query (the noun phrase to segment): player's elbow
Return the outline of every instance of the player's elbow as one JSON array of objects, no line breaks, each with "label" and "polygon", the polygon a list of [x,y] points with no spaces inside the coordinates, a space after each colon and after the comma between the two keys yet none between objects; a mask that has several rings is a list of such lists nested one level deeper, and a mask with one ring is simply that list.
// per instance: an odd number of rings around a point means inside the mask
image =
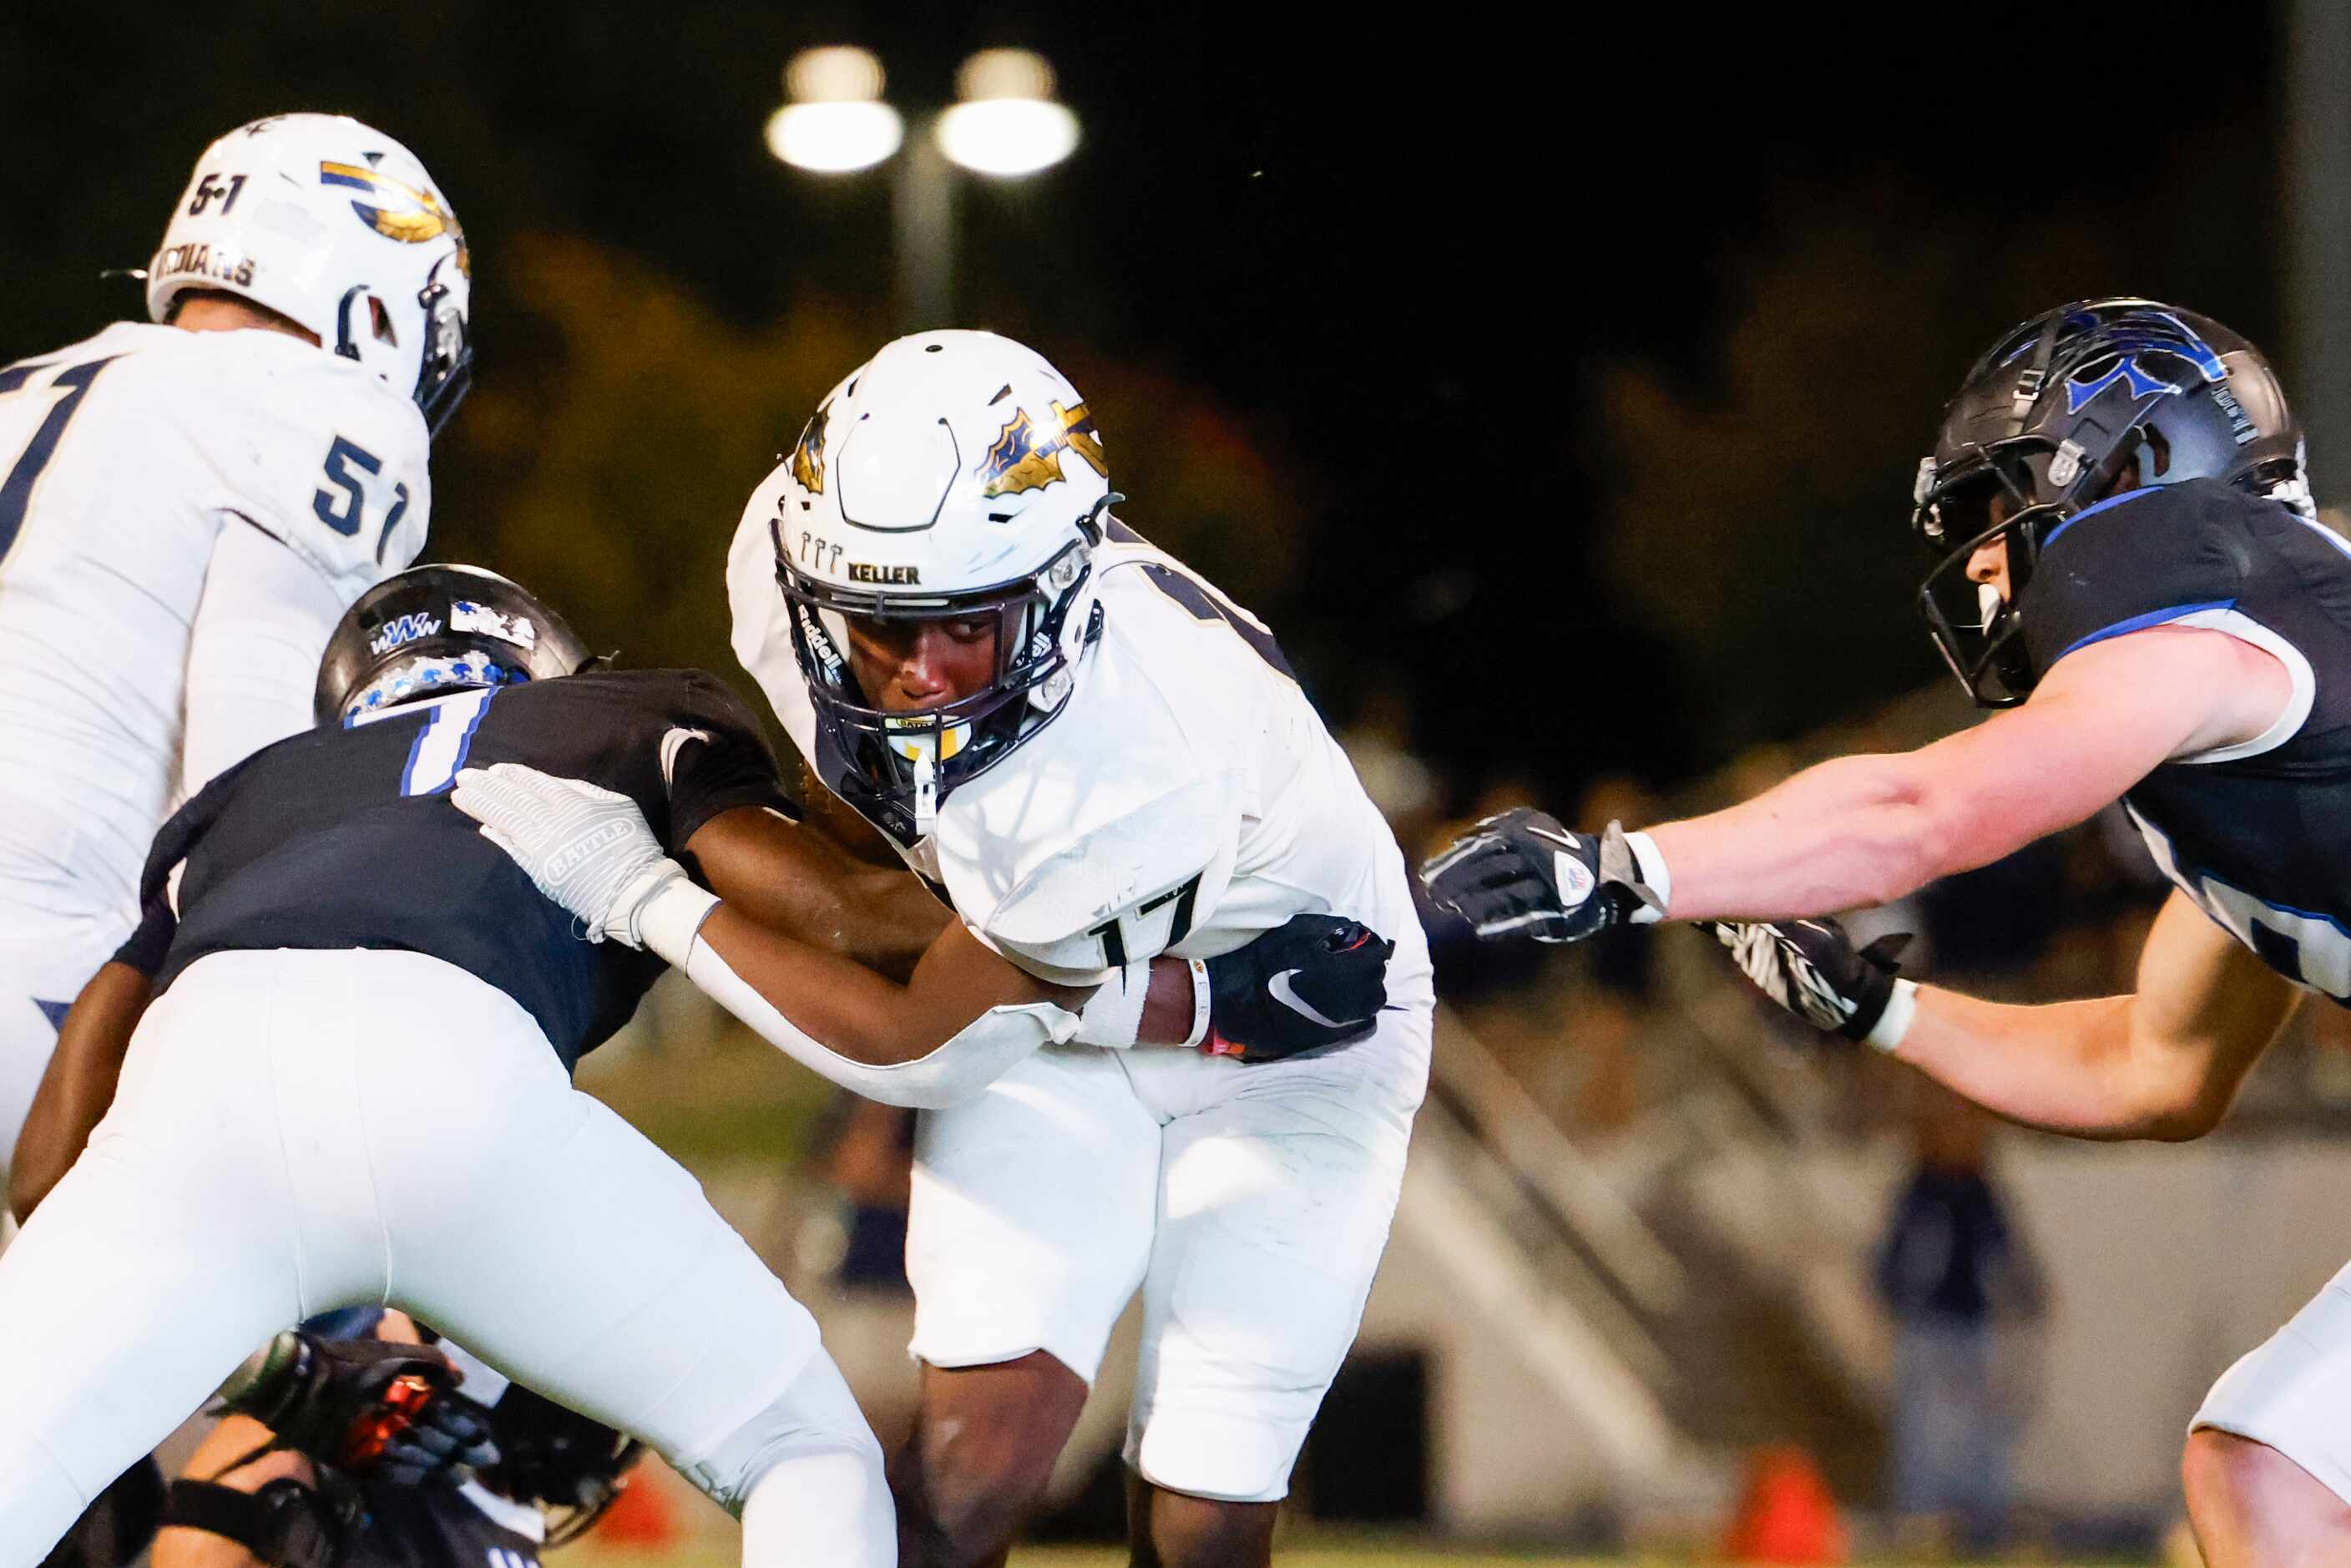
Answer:
[{"label": "player's elbow", "polygon": [[2159,1071],[2140,1071],[2126,1119],[2134,1136],[2149,1142],[2183,1143],[2201,1138],[2218,1127],[2232,1104],[2236,1083],[2199,1065],[2180,1064]]},{"label": "player's elbow", "polygon": [[2224,1117],[2227,1103],[2199,1097],[2179,1103],[2155,1109],[2142,1121],[2142,1136],[2150,1142],[2182,1143],[2197,1140],[2214,1130]]}]

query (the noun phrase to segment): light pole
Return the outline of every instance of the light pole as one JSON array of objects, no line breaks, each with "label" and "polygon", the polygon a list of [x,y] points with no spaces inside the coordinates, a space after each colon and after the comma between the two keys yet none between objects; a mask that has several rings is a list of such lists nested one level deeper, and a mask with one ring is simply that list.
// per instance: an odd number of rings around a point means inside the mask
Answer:
[{"label": "light pole", "polygon": [[1080,126],[1071,109],[1055,99],[1053,73],[1044,58],[1028,50],[1003,48],[983,50],[965,59],[956,76],[957,101],[941,111],[916,113],[910,140],[904,117],[881,97],[885,78],[879,59],[861,47],[835,46],[801,51],[785,68],[786,102],[767,123],[767,145],[780,161],[805,171],[836,176],[872,167],[901,153],[893,169],[893,220],[897,309],[902,330],[913,331],[954,322],[955,211],[951,164],[987,178],[1010,179],[1034,174],[1064,160],[1077,146]]}]

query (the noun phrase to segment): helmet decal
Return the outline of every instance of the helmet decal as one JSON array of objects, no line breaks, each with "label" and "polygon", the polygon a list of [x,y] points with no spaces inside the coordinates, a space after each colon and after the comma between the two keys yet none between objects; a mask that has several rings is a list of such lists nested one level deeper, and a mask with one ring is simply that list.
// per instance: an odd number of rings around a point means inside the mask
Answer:
[{"label": "helmet decal", "polygon": [[825,488],[824,448],[831,402],[829,398],[806,424],[789,459],[793,476],[800,485],[813,494],[823,495]]},{"label": "helmet decal", "polygon": [[1067,407],[1054,400],[1049,406],[1060,428],[1039,439],[1034,423],[1026,409],[1018,411],[998,434],[975,471],[985,482],[981,494],[990,499],[1041,488],[1064,477],[1060,459],[1062,450],[1073,452],[1099,475],[1107,478],[1107,469],[1099,435],[1084,402]]},{"label": "helmet decal", "polygon": [[437,635],[442,632],[444,622],[427,612],[413,612],[401,615],[384,623],[368,643],[368,651],[372,654],[381,655],[413,642]]},{"label": "helmet decal", "polygon": [[1050,406],[1062,425],[1065,444],[1102,477],[1108,477],[1106,462],[1097,429],[1085,403],[1081,401],[1073,407],[1065,409],[1059,402],[1052,402]]},{"label": "helmet decal", "polygon": [[2067,413],[2075,413],[2118,381],[2126,382],[2133,402],[2162,393],[2177,394],[2184,389],[2152,376],[2140,368],[2135,355],[2125,355],[2102,375],[2094,379],[2077,378],[2066,382]]},{"label": "helmet decal", "polygon": [[455,216],[432,190],[411,187],[375,170],[340,162],[321,162],[320,183],[353,187],[378,197],[379,205],[354,199],[350,204],[355,214],[375,232],[405,244],[423,244],[448,234],[458,239],[460,257],[465,254],[461,229]]},{"label": "helmet decal", "polygon": [[538,639],[537,626],[526,612],[504,614],[493,608],[465,599],[457,599],[451,604],[449,623],[453,631],[489,636],[525,649],[535,648]]}]

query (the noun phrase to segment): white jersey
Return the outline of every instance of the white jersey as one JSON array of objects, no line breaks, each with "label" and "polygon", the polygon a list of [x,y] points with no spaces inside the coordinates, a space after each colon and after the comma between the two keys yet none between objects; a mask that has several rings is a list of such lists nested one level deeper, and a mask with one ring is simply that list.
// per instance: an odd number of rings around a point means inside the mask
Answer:
[{"label": "white jersey", "polygon": [[[172,802],[255,747],[308,727],[318,658],[340,612],[376,580],[407,567],[421,549],[429,522],[428,434],[414,402],[356,364],[277,331],[196,332],[124,322],[75,346],[0,370],[0,895],[21,906],[71,915],[132,908],[139,871],[152,838]],[[192,704],[192,659],[212,676],[208,701]]]},{"label": "white jersey", "polygon": [[[1063,711],[997,766],[947,795],[933,834],[903,853],[913,867],[945,886],[959,915],[984,941],[1030,972],[1061,984],[1093,985],[1116,965],[1164,953],[1201,959],[1233,950],[1299,913],[1331,913],[1360,920],[1398,944],[1386,977],[1391,1005],[1426,1011],[1432,1004],[1430,970],[1402,858],[1390,831],[1259,623],[1163,552],[1139,541],[1106,545],[1093,556],[1105,622]],[[803,755],[815,755],[815,716],[790,642],[763,520],[753,518],[737,534],[729,559],[735,652],[758,680]]]}]

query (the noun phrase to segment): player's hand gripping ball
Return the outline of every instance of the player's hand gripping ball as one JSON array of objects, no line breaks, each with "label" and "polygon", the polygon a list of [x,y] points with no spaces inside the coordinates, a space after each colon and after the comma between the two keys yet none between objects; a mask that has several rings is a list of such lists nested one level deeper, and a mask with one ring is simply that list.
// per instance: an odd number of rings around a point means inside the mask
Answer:
[{"label": "player's hand gripping ball", "polygon": [[1469,832],[1422,865],[1419,874],[1433,902],[1464,918],[1482,939],[1524,936],[1548,943],[1576,942],[1660,905],[1658,897],[1645,883],[1621,826],[1613,822],[1601,836],[1567,830],[1552,817],[1531,808],[1520,808],[1479,821]]},{"label": "player's hand gripping ball", "polygon": [[1357,922],[1326,915],[1301,914],[1239,949],[1207,962],[1211,998],[1209,1036],[1200,1049],[1210,1054],[1233,1055],[1250,1064],[1279,1061],[1306,1051],[1351,1042],[1371,1034],[1385,1001],[1384,969],[1395,945]]},{"label": "player's hand gripping ball", "polygon": [[1771,999],[1813,1027],[1855,1042],[1868,1038],[1893,998],[1900,953],[1911,939],[1909,933],[1888,935],[1857,950],[1839,922],[1831,917],[1776,923],[1710,922],[1711,929],[1749,979]]},{"label": "player's hand gripping ball", "polygon": [[629,797],[578,779],[557,778],[517,763],[459,770],[451,802],[482,825],[479,831],[513,858],[542,894],[575,915],[588,941],[617,940],[635,948],[643,946],[636,917],[656,892],[686,873],[664,852]]}]

